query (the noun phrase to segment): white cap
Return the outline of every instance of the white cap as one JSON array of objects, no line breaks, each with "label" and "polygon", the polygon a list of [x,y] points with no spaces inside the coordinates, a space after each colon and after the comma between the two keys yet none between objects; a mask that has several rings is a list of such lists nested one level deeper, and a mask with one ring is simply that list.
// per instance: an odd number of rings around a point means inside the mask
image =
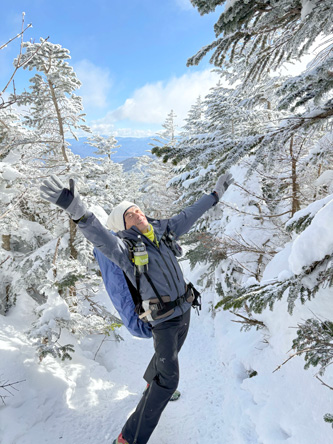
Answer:
[{"label": "white cap", "polygon": [[107,220],[107,227],[111,230],[115,231],[116,232],[125,230],[126,228],[125,226],[124,215],[127,210],[133,206],[137,206],[136,204],[128,201],[123,201],[115,207],[110,214]]}]

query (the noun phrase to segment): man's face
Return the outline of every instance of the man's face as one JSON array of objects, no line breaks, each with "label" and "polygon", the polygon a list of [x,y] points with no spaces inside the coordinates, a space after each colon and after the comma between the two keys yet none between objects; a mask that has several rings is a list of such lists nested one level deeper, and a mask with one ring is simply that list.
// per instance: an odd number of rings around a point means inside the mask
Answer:
[{"label": "man's face", "polygon": [[138,207],[134,206],[132,207],[131,207],[125,212],[124,217],[125,223],[125,227],[127,230],[131,228],[133,226],[137,227],[142,233],[147,232],[149,228],[149,224],[144,214]]}]

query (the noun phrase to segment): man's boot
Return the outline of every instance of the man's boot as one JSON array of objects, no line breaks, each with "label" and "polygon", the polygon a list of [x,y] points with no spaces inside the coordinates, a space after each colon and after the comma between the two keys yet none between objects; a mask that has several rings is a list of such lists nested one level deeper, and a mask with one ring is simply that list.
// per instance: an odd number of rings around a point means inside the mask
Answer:
[{"label": "man's boot", "polygon": [[121,432],[117,439],[116,438],[113,442],[113,444],[129,444],[123,437]]}]

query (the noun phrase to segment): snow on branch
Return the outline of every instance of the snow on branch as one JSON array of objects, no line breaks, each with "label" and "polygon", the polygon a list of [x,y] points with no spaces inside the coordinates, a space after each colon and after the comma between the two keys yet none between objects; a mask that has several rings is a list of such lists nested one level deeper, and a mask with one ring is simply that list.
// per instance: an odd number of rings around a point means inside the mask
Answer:
[{"label": "snow on branch", "polygon": [[[227,3],[214,28],[217,39],[200,50],[187,61],[187,65],[197,65],[207,53],[214,50],[209,62],[218,67],[224,67],[228,63],[237,59],[241,61],[240,66],[247,74],[247,80],[253,81],[260,79],[263,74],[269,71],[278,69],[284,62],[298,59],[306,53],[319,35],[329,36],[332,32],[332,15],[331,0],[323,0],[315,2],[315,6],[310,2],[300,2],[296,0],[284,0],[265,2],[255,2],[235,0]],[[192,2],[202,15],[214,11],[217,5],[225,2],[215,1],[192,0]]]}]

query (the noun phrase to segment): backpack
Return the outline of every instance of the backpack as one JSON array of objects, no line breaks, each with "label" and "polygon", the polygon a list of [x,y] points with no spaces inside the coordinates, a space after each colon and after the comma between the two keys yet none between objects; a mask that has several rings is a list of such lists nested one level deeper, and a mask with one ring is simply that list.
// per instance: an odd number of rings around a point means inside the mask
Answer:
[{"label": "backpack", "polygon": [[139,317],[135,310],[136,304],[134,301],[138,300],[139,297],[135,288],[121,269],[96,248],[94,248],[93,253],[99,265],[103,280],[106,290],[124,325],[132,335],[141,338],[152,338],[152,332],[149,324],[142,321]]}]

